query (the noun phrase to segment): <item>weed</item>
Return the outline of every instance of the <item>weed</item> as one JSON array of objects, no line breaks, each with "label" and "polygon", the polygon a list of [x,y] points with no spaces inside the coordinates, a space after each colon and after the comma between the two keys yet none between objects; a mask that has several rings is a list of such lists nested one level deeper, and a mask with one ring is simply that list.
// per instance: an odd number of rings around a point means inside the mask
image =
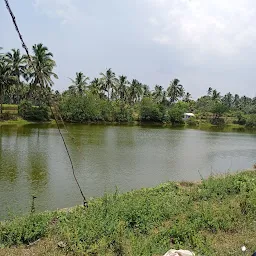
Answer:
[{"label": "weed", "polygon": [[106,194],[101,198],[90,201],[87,211],[82,207],[77,207],[68,212],[64,212],[35,214],[5,222],[0,224],[0,246],[9,246],[29,243],[46,236],[50,237],[57,236],[59,241],[64,241],[68,250],[76,254],[95,255],[163,255],[170,247],[190,249],[201,255],[224,255],[222,249],[224,244],[229,244],[229,237],[219,245],[212,242],[214,237],[222,234],[223,239],[233,234],[240,242],[246,231],[250,235],[254,230],[253,220],[256,213],[256,187],[255,183],[256,173],[252,171],[218,177],[212,177],[197,184],[179,184],[172,182],[166,183],[151,189],[143,189],[120,195],[116,192],[112,195]]}]

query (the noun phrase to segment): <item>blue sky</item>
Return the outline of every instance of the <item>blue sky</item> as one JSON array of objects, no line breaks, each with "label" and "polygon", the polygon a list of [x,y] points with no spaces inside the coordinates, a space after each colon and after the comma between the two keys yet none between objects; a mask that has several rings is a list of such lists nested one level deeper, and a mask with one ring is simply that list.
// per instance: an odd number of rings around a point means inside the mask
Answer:
[{"label": "blue sky", "polygon": [[[184,87],[195,97],[205,94],[209,86],[217,89],[223,93],[230,91],[234,93],[245,94],[252,97],[256,96],[256,76],[254,61],[256,54],[256,1],[250,0],[107,0],[9,0],[10,4],[14,11],[23,36],[29,47],[36,43],[44,43],[54,55],[57,65],[56,71],[60,78],[55,81],[54,89],[62,90],[67,88],[70,84],[68,77],[74,78],[75,72],[81,71],[92,79],[108,68],[112,68],[117,75],[126,74],[130,80],[135,78],[153,88],[156,83],[166,88],[172,78],[179,78]],[[0,1],[0,45],[7,51],[12,48],[21,47],[13,26],[4,5],[4,1]]]}]

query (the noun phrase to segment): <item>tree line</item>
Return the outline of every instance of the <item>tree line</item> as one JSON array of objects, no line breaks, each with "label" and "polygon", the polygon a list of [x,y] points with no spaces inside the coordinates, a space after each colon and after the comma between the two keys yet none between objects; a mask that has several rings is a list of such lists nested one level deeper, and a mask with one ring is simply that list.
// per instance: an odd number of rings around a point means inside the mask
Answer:
[{"label": "tree line", "polygon": [[[66,121],[75,122],[100,121],[115,121],[122,122],[136,120],[161,122],[182,123],[182,116],[184,112],[191,112],[196,113],[199,118],[209,118],[213,124],[219,124],[224,122],[223,115],[228,115],[233,117],[234,121],[240,124],[246,124],[247,120],[255,118],[256,110],[256,97],[239,96],[238,94],[233,95],[230,92],[222,96],[220,92],[213,88],[208,88],[206,94],[196,100],[193,100],[190,93],[185,91],[184,87],[177,78],[172,80],[166,90],[160,85],[156,85],[152,91],[149,86],[135,79],[129,81],[125,75],[116,75],[114,71],[110,68],[103,73],[100,73],[98,77],[91,79],[82,72],[77,72],[73,78],[70,78],[70,83],[65,91],[61,93],[57,91],[52,90],[53,83],[53,78],[57,79],[59,77],[53,72],[56,65],[52,54],[44,44],[36,44],[32,47],[31,64],[28,60],[28,57],[21,54],[20,49],[13,49],[7,53],[3,53],[3,49],[0,50],[0,95],[1,115],[3,109],[2,104],[17,104],[21,106],[21,112],[24,112],[28,107],[31,112],[34,106],[45,107],[47,103],[44,98],[44,93],[46,90],[59,105],[61,113]],[[34,117],[38,114],[33,113]]]}]

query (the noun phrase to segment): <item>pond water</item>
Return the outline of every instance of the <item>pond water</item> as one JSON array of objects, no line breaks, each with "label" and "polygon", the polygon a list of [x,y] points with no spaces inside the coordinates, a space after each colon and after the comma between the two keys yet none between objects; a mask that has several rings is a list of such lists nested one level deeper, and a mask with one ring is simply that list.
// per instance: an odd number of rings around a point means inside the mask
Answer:
[{"label": "pond water", "polygon": [[[143,187],[154,186],[162,182],[170,181],[192,181],[207,177],[212,174],[225,173],[250,168],[256,163],[256,133],[204,131],[189,129],[175,129],[147,126],[115,126],[93,125],[68,125],[69,136],[64,130],[65,137],[73,159],[77,175],[85,194],[88,198],[101,196],[106,192],[112,192],[117,188],[122,192]],[[55,126],[47,124],[33,124],[21,126],[0,126],[0,219],[6,218],[11,214],[22,214],[30,211],[32,194],[36,196],[35,205],[37,211],[49,210],[74,206],[82,203],[82,199],[74,180],[66,152],[61,139]]]}]

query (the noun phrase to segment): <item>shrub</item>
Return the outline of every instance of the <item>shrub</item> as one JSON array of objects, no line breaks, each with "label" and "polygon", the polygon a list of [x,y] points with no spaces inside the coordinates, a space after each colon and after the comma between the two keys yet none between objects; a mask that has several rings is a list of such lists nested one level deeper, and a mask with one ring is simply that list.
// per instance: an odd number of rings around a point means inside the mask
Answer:
[{"label": "shrub", "polygon": [[234,124],[245,125],[246,123],[246,119],[244,115],[240,112],[239,112],[236,117],[238,117],[236,118],[238,119],[233,122]]},{"label": "shrub", "polygon": [[227,112],[228,109],[227,106],[226,106],[222,103],[218,102],[214,102],[214,103],[211,108],[211,109],[210,113],[211,111],[215,116],[214,120],[215,119],[219,119],[225,112]]},{"label": "shrub", "polygon": [[186,120],[186,124],[189,126],[197,126],[199,123],[195,117],[190,117],[190,118]]},{"label": "shrub", "polygon": [[175,107],[171,107],[168,111],[169,119],[172,124],[182,124],[184,123],[183,118],[184,111],[183,110],[178,108],[174,106]]},{"label": "shrub", "polygon": [[33,106],[31,102],[29,101],[22,101],[19,106],[18,108],[18,112],[21,117],[26,120],[37,121],[48,121],[50,118],[49,113],[49,109],[46,105],[38,106]]},{"label": "shrub", "polygon": [[154,103],[152,99],[147,97],[148,98],[143,98],[140,108],[140,120],[143,121],[163,122],[163,113],[161,112],[158,104]]},{"label": "shrub", "polygon": [[5,112],[0,115],[0,120],[16,120],[17,118],[17,116],[13,115],[9,112]]},{"label": "shrub", "polygon": [[95,121],[104,120],[105,116],[104,112],[100,110],[104,108],[107,114],[108,112],[108,105],[103,105],[99,97],[94,96],[90,94],[89,95],[83,96],[65,96],[60,105],[60,109],[62,116],[65,121],[72,122],[80,122]]},{"label": "shrub", "polygon": [[252,114],[254,115],[251,115],[247,118],[246,122],[246,126],[250,128],[255,128],[256,126],[256,114]]},{"label": "shrub", "polygon": [[226,119],[222,118],[217,117],[219,118],[214,117],[216,118],[211,118],[210,121],[211,124],[214,125],[224,125],[225,124],[225,120]]},{"label": "shrub", "polygon": [[24,244],[28,244],[40,238],[46,234],[51,214],[47,214],[43,213],[45,214],[30,215],[22,218],[18,218],[11,221],[5,222],[0,222],[0,245],[8,246],[15,245]]},{"label": "shrub", "polygon": [[114,121],[119,122],[131,122],[133,119],[132,114],[132,110],[129,105],[125,105],[124,103],[120,102],[114,102],[113,105],[113,115]]},{"label": "shrub", "polygon": [[180,101],[176,103],[171,105],[170,110],[169,108],[168,113],[169,121],[173,124],[184,124],[183,117],[185,112],[187,112],[189,108],[189,104],[185,102]]},{"label": "shrub", "polygon": [[95,122],[99,121],[114,122],[128,122],[132,121],[132,111],[130,107],[121,102],[116,102],[108,101],[101,99],[96,95],[88,93],[85,95],[79,96],[68,95],[64,97],[60,105],[60,109],[63,119],[68,122]]}]

